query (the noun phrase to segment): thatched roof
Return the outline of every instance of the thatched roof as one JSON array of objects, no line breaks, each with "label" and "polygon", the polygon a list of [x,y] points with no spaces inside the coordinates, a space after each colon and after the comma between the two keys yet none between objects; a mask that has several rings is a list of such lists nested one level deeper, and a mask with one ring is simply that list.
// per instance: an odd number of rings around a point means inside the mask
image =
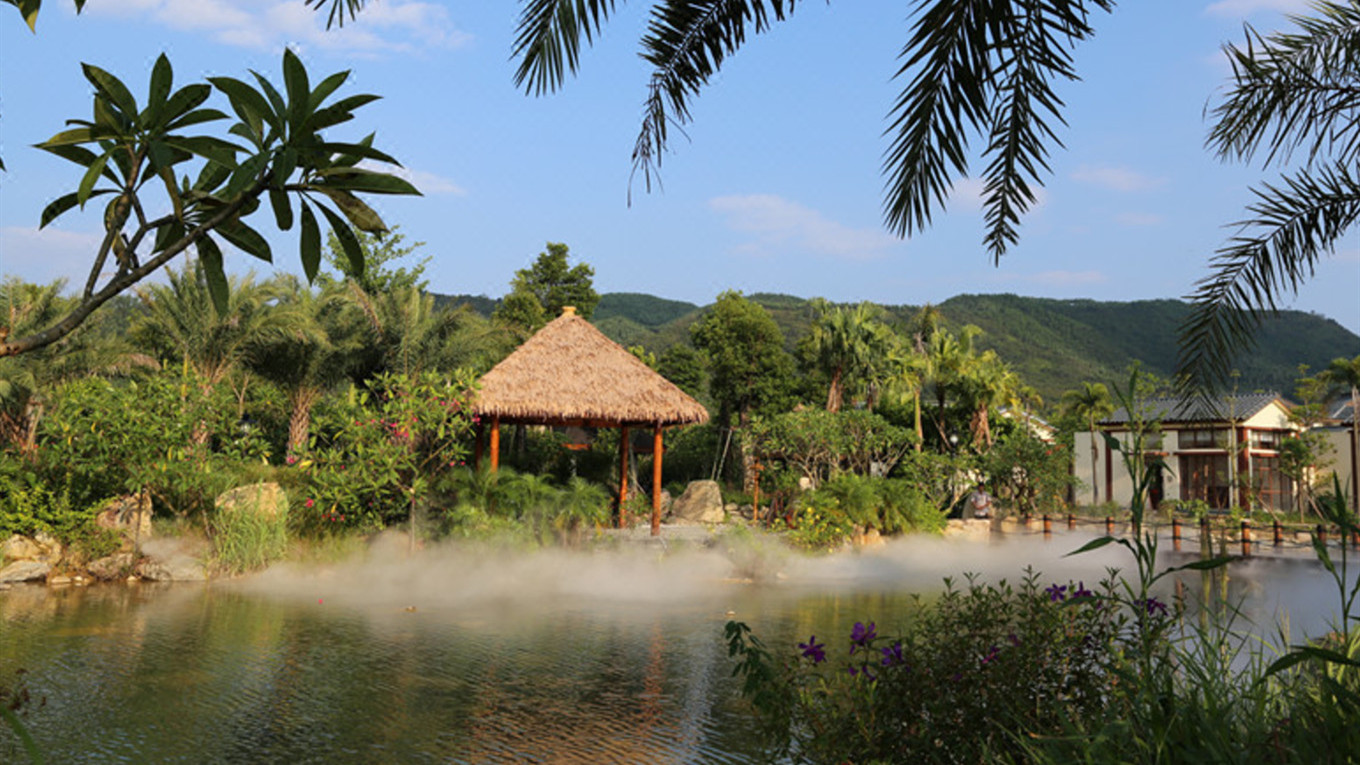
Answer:
[{"label": "thatched roof", "polygon": [[504,422],[555,424],[581,424],[593,426],[690,424],[706,422],[709,415],[703,406],[568,308],[482,377],[471,411],[481,417],[498,417]]}]

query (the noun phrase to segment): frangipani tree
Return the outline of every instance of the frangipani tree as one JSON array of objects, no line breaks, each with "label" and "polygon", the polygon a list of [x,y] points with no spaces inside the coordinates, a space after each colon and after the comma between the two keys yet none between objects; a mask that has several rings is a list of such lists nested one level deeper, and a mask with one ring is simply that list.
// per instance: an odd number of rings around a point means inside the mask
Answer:
[{"label": "frangipani tree", "polygon": [[[359,166],[365,161],[399,164],[372,145],[372,134],[355,142],[332,141],[324,132],[354,118],[354,111],[378,96],[356,95],[330,100],[348,77],[348,72],[334,73],[314,86],[297,55],[285,50],[282,60],[283,89],[253,71],[254,84],[224,76],[174,89],[172,66],[163,54],[154,63],[145,100],[139,103],[119,78],[97,67],[84,63],[83,70],[94,91],[92,118],[69,120],[70,127],[37,146],[84,168],[76,189],[51,202],[41,214],[41,227],[96,200],[103,202],[103,237],[74,308],[55,324],[12,339],[9,326],[0,327],[0,357],[44,347],[69,334],[97,308],[193,247],[202,263],[213,305],[223,311],[229,290],[223,262],[222,242],[268,263],[274,258],[269,243],[249,221],[266,199],[275,225],[286,232],[299,224],[301,263],[309,280],[316,276],[321,259],[321,217],[339,240],[357,271],[362,271],[362,252],[354,230],[386,232],[386,225],[358,194],[419,194],[411,184],[395,176]],[[203,133],[203,126],[229,119],[226,113],[205,105],[215,92],[225,97],[236,119],[222,136]]]}]

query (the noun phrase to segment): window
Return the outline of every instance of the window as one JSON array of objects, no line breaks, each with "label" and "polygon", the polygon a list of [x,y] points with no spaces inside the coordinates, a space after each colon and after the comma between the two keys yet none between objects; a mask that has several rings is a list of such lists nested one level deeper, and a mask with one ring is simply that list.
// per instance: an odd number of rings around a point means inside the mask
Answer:
[{"label": "window", "polygon": [[1279,431],[1251,431],[1250,438],[1252,448],[1273,450],[1277,450],[1280,446],[1284,434]]},{"label": "window", "polygon": [[1227,438],[1225,429],[1205,428],[1203,429],[1187,429],[1178,431],[1178,446],[1182,449],[1199,449],[1220,448]]}]

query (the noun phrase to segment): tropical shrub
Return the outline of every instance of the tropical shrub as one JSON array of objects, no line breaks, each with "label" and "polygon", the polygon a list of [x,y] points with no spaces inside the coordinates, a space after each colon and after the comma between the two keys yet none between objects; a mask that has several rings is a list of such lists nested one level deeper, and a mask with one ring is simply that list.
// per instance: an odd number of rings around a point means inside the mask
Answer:
[{"label": "tropical shrub", "polygon": [[41,534],[50,536],[73,550],[77,557],[92,560],[113,553],[121,543],[117,533],[99,526],[94,522],[101,503],[81,506],[72,503],[69,490],[65,487],[55,490],[40,482],[34,474],[16,469],[0,472],[0,541],[16,534],[32,537]]},{"label": "tropical shrub", "polygon": [[988,476],[994,494],[1023,514],[1056,513],[1065,509],[1067,492],[1075,485],[1075,479],[1071,474],[1071,457],[1069,451],[1063,444],[1045,442],[1018,428],[999,439],[981,459],[981,471]]},{"label": "tropical shrub", "polygon": [[299,467],[310,471],[311,490],[293,505],[299,528],[312,533],[344,528],[381,529],[394,522],[412,518],[413,510],[431,495],[431,489],[440,476],[465,464],[467,439],[472,423],[463,406],[471,384],[469,379],[450,379],[432,371],[415,376],[384,374],[374,379],[371,389],[354,391],[350,404],[330,414],[341,418],[319,428],[328,434],[325,442],[315,445],[309,457],[297,459]]},{"label": "tropical shrub", "polygon": [[[210,508],[216,495],[234,484],[231,475],[239,461],[220,449],[223,444],[257,438],[240,432],[232,404],[223,390],[204,395],[194,378],[170,371],[144,379],[116,382],[90,377],[67,384],[41,425],[39,460],[44,479],[52,485],[68,486],[73,504],[84,505],[112,496],[147,491],[158,508],[184,516],[198,515]],[[260,453],[261,445],[242,445],[237,453]]]}]

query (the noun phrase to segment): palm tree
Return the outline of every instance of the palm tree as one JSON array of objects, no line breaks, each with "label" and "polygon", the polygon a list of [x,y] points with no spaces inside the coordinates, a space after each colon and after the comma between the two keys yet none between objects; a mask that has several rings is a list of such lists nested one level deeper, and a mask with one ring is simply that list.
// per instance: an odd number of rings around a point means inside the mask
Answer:
[{"label": "palm tree", "polygon": [[1018,375],[1006,365],[994,351],[988,350],[971,361],[958,385],[971,405],[970,428],[973,447],[981,451],[991,448],[993,441],[990,419],[991,408],[1013,406],[1019,405],[1022,384]]},{"label": "palm tree", "polygon": [[345,284],[350,297],[362,310],[367,322],[375,357],[368,360],[369,367],[363,377],[382,371],[391,371],[409,375],[430,369],[450,370],[461,367],[488,368],[506,354],[510,348],[508,332],[477,315],[470,307],[463,305],[451,310],[437,307],[433,296],[414,287],[401,287],[376,295],[368,293],[351,280]]},{"label": "palm tree", "polygon": [[983,330],[973,325],[966,325],[958,336],[942,328],[938,328],[931,334],[924,358],[924,380],[932,390],[936,405],[934,418],[937,433],[941,439],[942,448],[951,448],[953,443],[947,430],[946,419],[949,400],[953,397],[957,402],[965,398],[962,388],[977,361],[978,357],[973,341]]},{"label": "palm tree", "polygon": [[857,390],[861,387],[872,389],[874,381],[869,378],[882,375],[883,363],[889,352],[892,331],[880,320],[884,310],[866,301],[852,308],[831,305],[820,300],[817,307],[821,314],[810,335],[811,347],[819,363],[830,379],[826,408],[830,412],[840,411],[847,390]]},{"label": "palm tree", "polygon": [[1312,17],[1290,16],[1302,32],[1264,36],[1247,26],[1245,49],[1229,44],[1224,48],[1233,68],[1232,82],[1222,103],[1216,106],[1209,144],[1223,160],[1251,161],[1262,152],[1264,166],[1289,161],[1296,150],[1305,154],[1306,162],[1279,182],[1254,190],[1257,201],[1248,207],[1249,217],[1237,223],[1238,233],[1212,260],[1212,273],[1199,283],[1193,297],[1194,305],[1181,330],[1181,366],[1188,382],[1204,390],[1227,379],[1235,354],[1250,347],[1252,334],[1265,314],[1274,314],[1277,296],[1295,291],[1313,275],[1316,262],[1334,251],[1360,218],[1360,137],[1360,86],[1360,2],[1323,0],[1312,5]]},{"label": "palm tree", "polygon": [[1360,513],[1360,355],[1352,359],[1336,358],[1317,376],[1328,384],[1331,391],[1349,392],[1352,430],[1352,485],[1351,489],[1353,509]]},{"label": "palm tree", "polygon": [[270,311],[269,302],[273,295],[270,289],[254,281],[253,275],[230,278],[226,310],[219,313],[213,306],[204,269],[196,258],[180,270],[166,269],[167,285],[147,285],[136,292],[146,308],[146,314],[132,325],[131,334],[135,343],[158,355],[163,362],[182,365],[196,376],[206,394],[226,377],[229,372],[244,360],[252,347],[268,332],[279,327],[280,317]]},{"label": "palm tree", "polygon": [[[33,455],[37,447],[37,431],[47,404],[47,393],[65,381],[91,374],[125,374],[137,369],[157,367],[155,361],[147,356],[131,353],[121,341],[108,337],[94,337],[99,327],[97,323],[80,328],[52,344],[13,357],[0,357],[0,445],[13,444],[22,454]],[[59,280],[48,285],[26,283],[15,277],[0,282],[0,324],[22,337],[38,332],[56,322],[71,308],[75,301],[61,295],[66,281]]]},{"label": "palm tree", "polygon": [[1111,414],[1114,410],[1113,399],[1106,385],[1102,383],[1083,382],[1083,388],[1066,391],[1061,398],[1061,406],[1065,412],[1079,418],[1087,424],[1087,429],[1091,434],[1092,506],[1099,504],[1097,469],[1098,452],[1095,436],[1097,422]]},{"label": "palm tree", "polygon": [[344,380],[356,355],[365,346],[354,307],[338,287],[318,292],[304,286],[293,275],[280,275],[269,285],[277,300],[273,309],[278,314],[273,326],[256,339],[247,356],[246,365],[253,372],[279,385],[287,395],[290,409],[288,455],[303,454],[309,443],[311,411],[316,402],[325,392]]}]

